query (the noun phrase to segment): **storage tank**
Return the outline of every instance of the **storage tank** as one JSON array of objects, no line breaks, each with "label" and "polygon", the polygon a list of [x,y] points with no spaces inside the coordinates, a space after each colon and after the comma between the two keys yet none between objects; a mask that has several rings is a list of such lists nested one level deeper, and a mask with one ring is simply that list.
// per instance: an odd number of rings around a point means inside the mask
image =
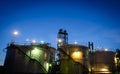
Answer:
[{"label": "storage tank", "polygon": [[98,50],[96,51],[95,51],[91,54],[90,55],[90,59],[91,69],[96,73],[107,73],[111,74],[113,70],[114,72],[115,69],[114,61],[114,57],[115,53],[112,51],[100,50],[102,51]]},{"label": "storage tank", "polygon": [[4,65],[6,70],[6,72],[11,73],[44,73],[48,72],[48,71],[51,66],[51,65],[54,61],[55,48],[54,48],[50,46],[45,44],[31,45],[23,45],[9,44],[11,45],[7,47],[7,51]]},{"label": "storage tank", "polygon": [[[60,71],[65,71],[65,73],[74,74],[76,72],[78,74],[80,74],[86,71],[87,71],[89,64],[89,52],[88,47],[82,45],[72,44],[68,44],[60,47],[62,48],[58,51],[60,51],[60,59],[62,63],[61,64],[61,68],[62,70]],[[69,61],[72,60],[73,60],[73,62]]]},{"label": "storage tank", "polygon": [[[65,45],[60,48],[69,55],[70,55],[70,56],[74,61],[79,62],[82,64],[84,64],[87,60],[88,62],[89,56],[89,52],[88,47],[81,45],[71,44],[67,44],[69,45]],[[60,58],[63,59],[64,59],[66,54],[65,55],[62,51],[60,54]]]}]

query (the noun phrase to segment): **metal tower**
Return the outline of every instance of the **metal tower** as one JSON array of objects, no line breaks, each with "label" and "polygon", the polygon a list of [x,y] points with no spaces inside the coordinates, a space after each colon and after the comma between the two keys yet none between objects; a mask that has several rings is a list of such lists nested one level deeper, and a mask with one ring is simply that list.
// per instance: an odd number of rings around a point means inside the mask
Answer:
[{"label": "metal tower", "polygon": [[[60,54],[59,50],[61,47],[62,46],[68,44],[68,34],[66,30],[60,29],[59,30],[57,37],[57,51],[56,55],[57,55],[56,59],[58,62],[60,59]],[[60,62],[57,63],[59,64]]]},{"label": "metal tower", "polygon": [[64,30],[60,29],[57,36],[57,47],[60,48],[60,46],[67,44],[68,44],[68,34],[66,30]]}]

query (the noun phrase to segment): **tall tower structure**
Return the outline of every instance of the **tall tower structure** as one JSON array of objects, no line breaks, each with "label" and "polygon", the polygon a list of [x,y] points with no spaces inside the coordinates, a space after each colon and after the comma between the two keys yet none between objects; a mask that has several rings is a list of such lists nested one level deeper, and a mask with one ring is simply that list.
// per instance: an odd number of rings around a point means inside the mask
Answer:
[{"label": "tall tower structure", "polygon": [[60,29],[57,36],[57,47],[60,48],[60,46],[67,44],[68,44],[68,34],[66,30],[64,30]]},{"label": "tall tower structure", "polygon": [[66,30],[60,29],[59,30],[57,37],[57,60],[59,60],[60,56],[58,55],[60,55],[59,51],[59,47],[60,49],[62,45],[64,45],[68,44],[68,34]]}]

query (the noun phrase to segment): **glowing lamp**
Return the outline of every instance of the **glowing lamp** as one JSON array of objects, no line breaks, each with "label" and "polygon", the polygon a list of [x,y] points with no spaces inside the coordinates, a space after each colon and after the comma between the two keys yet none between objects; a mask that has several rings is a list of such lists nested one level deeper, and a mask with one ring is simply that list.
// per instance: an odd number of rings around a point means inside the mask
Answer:
[{"label": "glowing lamp", "polygon": [[14,31],[13,33],[14,35],[18,35],[18,31]]},{"label": "glowing lamp", "polygon": [[18,35],[18,31],[14,31],[12,37],[12,41],[10,42],[14,43],[14,37]]},{"label": "glowing lamp", "polygon": [[61,43],[62,41],[62,39],[58,39],[58,42]]},{"label": "glowing lamp", "polygon": [[74,44],[78,44],[77,40],[76,42],[75,40]]},{"label": "glowing lamp", "polygon": [[36,43],[36,40],[32,40],[32,43]]},{"label": "glowing lamp", "polygon": [[103,50],[108,51],[108,49],[106,48]]}]

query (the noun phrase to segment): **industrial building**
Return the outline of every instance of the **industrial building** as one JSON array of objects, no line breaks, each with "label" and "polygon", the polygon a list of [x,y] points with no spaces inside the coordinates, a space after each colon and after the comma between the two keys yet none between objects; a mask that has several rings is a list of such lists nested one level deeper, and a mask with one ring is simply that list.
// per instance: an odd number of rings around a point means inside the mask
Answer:
[{"label": "industrial building", "polygon": [[82,45],[76,44],[78,43],[73,44],[69,44],[68,41],[68,34],[66,30],[60,29],[57,36],[57,48],[52,47],[47,43],[40,44],[32,43],[28,45],[23,45],[12,43],[6,47],[7,51],[5,60],[4,65],[4,73],[58,73],[77,74],[119,74],[120,72],[120,60],[119,58],[120,54],[117,53],[112,51],[100,50],[95,50],[94,47],[93,42],[88,42],[88,46]]},{"label": "industrial building", "polygon": [[63,73],[75,74],[73,73],[77,74],[81,74],[90,72],[89,71],[88,69],[89,65],[89,51],[87,47],[85,46],[78,45],[72,44],[66,44],[68,45],[61,46],[60,50],[59,48],[60,54],[60,58],[59,58],[61,63],[60,66],[60,71]]},{"label": "industrial building", "polygon": [[110,74],[114,73],[115,69],[116,69],[115,64],[114,57],[115,59],[115,52],[111,51],[101,50],[97,50],[95,51],[90,53],[89,57],[90,59],[90,63],[92,72],[96,73],[94,74],[101,73],[105,73]]},{"label": "industrial building", "polygon": [[68,44],[68,34],[66,30],[62,31],[64,30],[60,29],[57,36],[58,36],[57,39],[58,37],[57,48],[58,46],[57,52],[58,50],[58,63],[60,66],[60,73],[76,74],[82,74],[85,73],[83,74],[87,73],[86,74],[90,71],[88,70],[89,64],[89,50],[87,46],[85,46],[74,44]]},{"label": "industrial building", "polygon": [[68,44],[68,34],[66,30],[63,31],[61,28],[58,33],[58,41],[57,45],[58,49],[58,55],[60,62],[60,71],[61,73],[76,74],[117,74],[116,70],[117,71],[118,71],[115,65],[115,52],[111,51],[103,50],[99,50],[99,51],[94,49],[94,47],[93,42],[88,42],[88,46],[79,45],[75,43],[76,44]]},{"label": "industrial building", "polygon": [[4,65],[5,69],[5,74],[6,72],[9,73],[47,73],[52,66],[52,65],[54,61],[55,52],[55,48],[52,47],[46,44],[41,44],[37,45],[39,44],[35,45],[37,44],[25,45],[17,45],[13,43],[14,44],[10,44],[7,48],[7,52]]}]

